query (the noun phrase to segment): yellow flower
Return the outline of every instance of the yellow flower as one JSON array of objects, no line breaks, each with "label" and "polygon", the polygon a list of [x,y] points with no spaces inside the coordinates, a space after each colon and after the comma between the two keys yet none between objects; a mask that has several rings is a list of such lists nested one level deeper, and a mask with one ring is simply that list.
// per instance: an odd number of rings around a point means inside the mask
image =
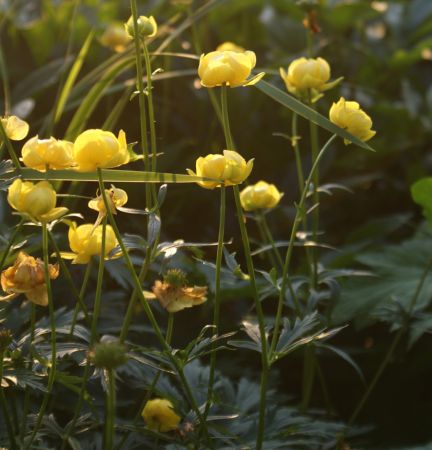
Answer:
[{"label": "yellow flower", "polygon": [[91,129],[85,131],[78,136],[74,144],[74,158],[78,166],[77,170],[83,172],[89,172],[94,171],[98,168],[113,168],[128,163],[130,158],[127,146],[126,137],[123,129],[119,133],[118,138],[111,132],[98,129]]},{"label": "yellow flower", "polygon": [[[105,189],[107,199],[112,213],[116,215],[116,208],[121,207],[126,204],[128,200],[128,196],[126,192],[122,189],[116,188],[112,185],[110,189]],[[99,212],[99,213],[106,214],[106,210],[102,195],[100,195],[90,200],[88,204],[89,208]]]},{"label": "yellow flower", "polygon": [[[223,180],[225,186],[240,184],[250,175],[253,165],[253,159],[246,162],[242,156],[236,152],[231,150],[224,150],[223,155],[219,154],[210,154],[205,157],[199,157],[196,161],[196,173],[189,169],[187,169],[189,174],[203,177]],[[219,182],[207,181],[197,182],[201,186],[208,189],[213,189],[221,185]]]},{"label": "yellow flower", "polygon": [[240,53],[244,53],[246,50],[242,47],[237,45],[232,42],[228,41],[226,41],[218,46],[216,49],[216,51],[222,52],[223,51],[231,51]]},{"label": "yellow flower", "polygon": [[[346,101],[342,96],[337,103],[333,103],[329,112],[330,121],[342,128],[345,129],[362,141],[367,141],[373,137],[376,133],[374,130],[371,130],[372,124],[372,120],[360,107],[359,103],[352,101]],[[346,139],[344,141],[345,145],[349,145],[350,141]]]},{"label": "yellow flower", "polygon": [[242,190],[240,194],[241,205],[245,211],[252,211],[258,209],[274,208],[279,202],[283,195],[275,186],[264,181],[258,181],[255,185],[251,185]]},{"label": "yellow flower", "polygon": [[100,43],[104,46],[112,49],[117,52],[121,52],[125,50],[126,46],[131,42],[131,37],[125,29],[124,25],[120,23],[112,23],[106,28],[104,32],[100,38]]},{"label": "yellow flower", "polygon": [[22,158],[25,166],[41,171],[45,171],[47,166],[51,169],[63,169],[71,167],[73,164],[73,144],[70,142],[56,139],[52,137],[48,139],[38,139],[37,135],[25,143],[22,149]]},{"label": "yellow flower", "polygon": [[230,87],[245,86],[257,83],[265,74],[261,73],[251,79],[247,80],[256,64],[256,56],[254,52],[250,51],[239,52],[238,50],[224,50],[222,51],[215,51],[201,55],[198,70],[198,74],[201,80],[201,84],[206,87],[210,88],[223,85],[229,85]]},{"label": "yellow flower", "polygon": [[[28,255],[24,252],[20,252],[17,257],[14,265],[8,268],[1,273],[1,284],[3,291],[11,295],[0,300],[10,299],[22,293],[24,293],[28,300],[38,305],[44,306],[48,306],[48,296],[45,278],[44,262],[41,260]],[[49,264],[48,271],[50,279],[56,279],[59,274],[59,269],[58,264],[54,265]]]},{"label": "yellow flower", "polygon": [[27,135],[29,131],[29,127],[28,123],[17,117],[18,116],[10,116],[0,118],[1,121],[7,136],[10,140],[14,140],[18,141],[24,139]]},{"label": "yellow flower", "polygon": [[[68,235],[69,243],[72,252],[61,252],[61,256],[66,259],[72,259],[72,264],[87,264],[90,260],[92,256],[100,255],[102,244],[102,235],[103,225],[95,226],[89,223],[78,226],[74,221],[69,229]],[[117,242],[114,231],[110,225],[106,225],[105,246],[105,259],[107,259],[110,252],[117,246]]]},{"label": "yellow flower", "polygon": [[174,411],[173,405],[169,400],[156,398],[148,401],[145,406],[142,412],[142,416],[150,430],[160,432],[165,432],[172,431],[178,428],[178,425],[180,421],[180,417]]},{"label": "yellow flower", "polygon": [[67,208],[61,207],[56,207],[56,192],[48,181],[41,181],[35,184],[17,178],[11,185],[8,190],[8,194],[7,199],[11,207],[19,212],[27,215],[39,222],[48,222],[59,218],[67,212]]},{"label": "yellow flower", "polygon": [[156,280],[154,286],[152,287],[153,295],[150,293],[146,293],[147,299],[151,300],[155,298],[158,300],[162,307],[171,313],[177,312],[181,310],[202,304],[207,300],[207,294],[208,288],[205,286],[198,286],[188,287],[186,275],[181,270],[175,269],[170,269],[164,277],[164,281]]},{"label": "yellow flower", "polygon": [[[157,33],[158,27],[156,22],[153,16],[148,17],[146,16],[139,16],[137,19],[138,31],[139,37],[154,37]],[[128,34],[133,38],[134,36],[134,30],[133,17],[131,16],[125,25],[125,28]]]}]

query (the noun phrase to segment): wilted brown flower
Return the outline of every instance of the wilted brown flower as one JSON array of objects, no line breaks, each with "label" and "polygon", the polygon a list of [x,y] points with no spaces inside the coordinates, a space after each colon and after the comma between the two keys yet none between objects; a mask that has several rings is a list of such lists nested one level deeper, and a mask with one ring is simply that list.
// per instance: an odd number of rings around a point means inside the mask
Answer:
[{"label": "wilted brown flower", "polygon": [[[29,301],[42,306],[48,306],[48,297],[47,288],[45,280],[44,262],[38,258],[30,256],[24,252],[20,252],[17,257],[14,265],[4,270],[1,274],[1,284],[3,291],[9,294],[7,297],[0,298],[0,300],[8,300],[15,297],[23,292]],[[49,264],[48,271],[50,279],[56,279],[59,274],[59,267],[57,263],[53,265]]]}]

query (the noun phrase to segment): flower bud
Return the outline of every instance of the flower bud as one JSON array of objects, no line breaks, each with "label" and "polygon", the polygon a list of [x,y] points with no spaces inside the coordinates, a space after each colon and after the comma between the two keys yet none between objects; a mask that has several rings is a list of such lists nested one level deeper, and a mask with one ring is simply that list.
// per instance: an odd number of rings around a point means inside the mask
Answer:
[{"label": "flower bud", "polygon": [[253,211],[259,209],[267,209],[275,207],[279,202],[283,195],[283,194],[279,192],[275,185],[266,183],[265,181],[260,181],[253,185],[247,186],[240,194],[241,205],[245,211]]},{"label": "flower bud", "polygon": [[28,123],[21,119],[16,116],[7,116],[0,119],[7,136],[11,140],[18,141],[24,139],[27,135],[29,131],[29,127]]},{"label": "flower bud", "polygon": [[[205,157],[199,157],[196,161],[196,173],[189,169],[186,169],[190,175],[194,175],[209,178],[219,179],[222,180],[225,186],[240,184],[250,175],[253,165],[253,159],[246,162],[242,156],[236,152],[231,150],[224,150],[223,155],[217,154],[210,154]],[[221,185],[221,183],[216,181],[201,181],[197,183],[203,187],[209,189],[213,189]]]},{"label": "flower bud", "polygon": [[[137,19],[137,24],[138,34],[140,38],[152,37],[156,35],[158,27],[156,22],[153,16],[148,17],[144,16],[139,16]],[[135,32],[133,20],[133,17],[131,16],[125,25],[126,30],[129,35],[133,38],[135,36]]]},{"label": "flower bud", "polygon": [[25,143],[22,149],[22,158],[25,166],[41,171],[45,171],[47,166],[51,169],[65,169],[71,167],[73,164],[73,143],[66,141],[58,140],[52,137],[48,139],[38,139],[37,135]]},{"label": "flower bud", "polygon": [[121,52],[125,50],[126,46],[131,42],[131,38],[126,30],[124,25],[120,23],[113,23],[108,25],[104,32],[99,40],[102,45],[111,49],[117,52]]},{"label": "flower bud", "polygon": [[[103,225],[93,226],[95,225],[89,223],[78,226],[74,221],[69,229],[68,235],[69,243],[72,252],[61,252],[61,256],[66,259],[72,259],[72,264],[87,264],[90,260],[92,256],[100,255],[102,246],[102,239]],[[117,246],[117,242],[114,231],[110,225],[106,225],[105,244],[105,258],[108,258],[109,253]]]},{"label": "flower bud", "polygon": [[115,369],[121,365],[125,364],[128,359],[126,352],[126,347],[118,341],[113,340],[111,341],[101,342],[95,345],[93,349],[89,353],[89,359],[93,362],[95,366],[99,368],[110,369]]},{"label": "flower bud", "polygon": [[243,53],[247,51],[243,48],[244,47],[239,46],[232,42],[228,41],[226,41],[218,46],[216,49],[216,51],[220,52],[227,51],[231,51],[239,53]]},{"label": "flower bud", "polygon": [[34,220],[40,222],[48,222],[59,218],[67,212],[67,208],[60,207],[56,208],[56,192],[48,181],[42,181],[35,184],[34,183],[17,179],[9,186],[7,199],[11,207],[21,213],[28,215]]},{"label": "flower bud", "polygon": [[247,80],[256,64],[256,56],[254,52],[250,51],[239,52],[237,47],[236,51],[231,50],[215,51],[201,55],[198,70],[198,74],[201,80],[202,86],[210,88],[225,85],[232,87],[251,85],[259,81],[265,73],[262,73],[249,80]]},{"label": "flower bud", "polygon": [[[24,252],[20,252],[17,257],[13,266],[8,268],[1,273],[1,285],[4,292],[11,294],[15,294],[24,293],[29,300],[38,305],[44,306],[48,306],[48,296],[45,275],[44,262],[41,260],[28,255]],[[54,265],[48,265],[48,272],[50,279],[56,279],[59,274],[59,268],[58,264]]]},{"label": "flower bud", "polygon": [[[374,130],[371,130],[372,124],[372,120],[360,107],[359,103],[352,101],[346,101],[342,96],[337,103],[333,103],[329,112],[330,121],[342,128],[345,129],[362,141],[367,141],[373,137],[376,133]],[[349,140],[345,139],[344,142],[346,146],[351,143]]]},{"label": "flower bud", "polygon": [[153,431],[164,432],[172,431],[178,428],[180,417],[174,411],[173,405],[169,400],[157,398],[148,401],[145,406],[142,412],[142,416],[145,421],[148,428]]},{"label": "flower bud", "polygon": [[122,129],[117,137],[111,132],[98,129],[91,129],[85,131],[78,136],[74,144],[74,158],[78,166],[77,170],[83,172],[89,172],[94,171],[98,168],[113,168],[128,163],[130,158],[127,147],[126,136]]}]

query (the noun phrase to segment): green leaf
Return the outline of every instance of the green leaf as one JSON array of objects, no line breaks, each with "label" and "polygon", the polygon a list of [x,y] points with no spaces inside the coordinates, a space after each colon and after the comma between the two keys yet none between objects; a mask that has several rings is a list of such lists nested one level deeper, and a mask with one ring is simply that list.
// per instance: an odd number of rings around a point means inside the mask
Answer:
[{"label": "green leaf", "polygon": [[419,204],[423,209],[423,213],[427,219],[430,225],[432,225],[432,177],[428,177],[419,180],[411,186],[411,194],[413,199],[415,203]]},{"label": "green leaf", "polygon": [[274,100],[291,110],[300,116],[337,135],[344,139],[348,140],[367,150],[374,151],[374,149],[347,131],[337,126],[321,114],[315,111],[292,96],[279,89],[266,81],[261,80],[256,84],[254,86]]}]

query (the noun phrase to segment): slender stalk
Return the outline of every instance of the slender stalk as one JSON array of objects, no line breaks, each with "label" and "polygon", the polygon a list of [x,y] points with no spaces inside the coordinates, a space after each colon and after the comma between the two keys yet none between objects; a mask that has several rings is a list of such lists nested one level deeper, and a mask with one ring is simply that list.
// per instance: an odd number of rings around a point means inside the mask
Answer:
[{"label": "slender stalk", "polygon": [[[279,336],[279,330],[281,322],[281,318],[285,293],[288,281],[288,274],[296,236],[297,231],[299,226],[302,221],[305,214],[305,205],[307,193],[315,171],[321,159],[337,136],[338,135],[333,135],[322,148],[314,162],[308,177],[305,183],[297,209],[292,228],[289,243],[286,254],[282,275],[282,281],[279,296],[278,305],[270,350],[270,359],[272,360]],[[302,313],[298,302],[293,298],[297,315],[302,318]]]},{"label": "slender stalk", "polygon": [[315,374],[316,359],[313,345],[308,345],[305,349],[303,372],[302,401],[300,406],[300,410],[302,413],[306,413],[308,408],[312,393],[313,387],[313,382]]},{"label": "slender stalk", "polygon": [[349,420],[347,427],[351,426],[355,421],[362,410],[382,375],[387,366],[391,360],[398,345],[401,339],[407,330],[409,324],[409,320],[425,282],[428,274],[432,268],[432,259],[430,259],[427,264],[423,272],[410,303],[408,309],[405,322],[396,334],[386,355],[379,367],[367,389]]},{"label": "slender stalk", "polygon": [[[136,62],[136,85],[138,93],[139,102],[140,120],[141,146],[144,159],[145,171],[150,171],[149,153],[147,135],[147,124],[145,100],[145,95],[143,77],[143,66],[140,40],[137,21],[138,19],[137,4],[136,0],[130,0],[131,11],[133,19],[134,33],[135,56]],[[145,187],[146,203],[147,207],[151,207],[151,193],[149,185],[147,183]]]},{"label": "slender stalk", "polygon": [[105,259],[106,237],[106,227],[107,221],[105,216],[102,223],[102,230],[101,247],[99,259],[99,264],[98,273],[95,296],[91,329],[91,336],[90,345],[92,345],[96,342],[97,338],[97,323],[100,313],[102,292],[102,288],[104,273]]},{"label": "slender stalk", "polygon": [[106,403],[106,418],[105,423],[104,444],[103,446],[104,450],[112,450],[114,445],[115,429],[114,427],[115,423],[116,394],[115,385],[115,369],[109,368],[111,369],[107,369],[108,387]]},{"label": "slender stalk", "polygon": [[255,305],[257,313],[261,344],[261,359],[262,367],[260,389],[260,395],[259,418],[256,445],[256,450],[261,450],[263,442],[265,427],[266,400],[269,368],[268,348],[263,311],[255,278],[255,272],[251,254],[248,234],[246,228],[243,211],[241,206],[239,189],[236,184],[233,188],[239,225],[244,249],[248,272],[250,279],[250,283],[253,293]]},{"label": "slender stalk", "polygon": [[224,83],[221,88],[221,101],[222,117],[223,129],[227,146],[229,150],[234,150],[234,145],[230,127],[228,111],[227,96],[227,87]]},{"label": "slender stalk", "polygon": [[273,251],[275,257],[280,269],[284,268],[283,267],[283,261],[279,251],[276,246],[271,232],[264,214],[260,210],[257,214],[257,220],[260,227],[261,228],[265,243],[270,245]]},{"label": "slender stalk", "polygon": [[167,343],[164,337],[153,313],[143,293],[140,282],[119,230],[109,205],[106,195],[101,169],[99,167],[98,172],[99,186],[108,215],[109,220],[115,234],[124,258],[126,265],[136,289],[142,306],[160,344],[176,370],[183,386],[183,388],[192,408],[197,416],[200,423],[203,428],[210,447],[213,448],[208,432],[207,425],[193,395],[189,385],[184,375],[183,369],[172,353],[170,347]]},{"label": "slender stalk", "polygon": [[[213,324],[214,328],[213,333],[219,334],[220,314],[221,290],[221,270],[223,254],[224,236],[226,209],[226,190],[225,186],[221,186],[220,190],[221,194],[220,199],[219,227],[218,238],[218,243],[216,259],[215,286],[214,306],[213,313]],[[207,417],[212,401],[215,375],[216,359],[215,345],[213,345],[210,357],[210,365],[208,385],[207,400],[204,416]]]},{"label": "slender stalk", "polygon": [[299,191],[301,193],[303,189],[304,185],[304,177],[302,164],[302,160],[300,155],[300,151],[298,143],[298,124],[297,126],[298,120],[298,115],[293,112],[292,119],[291,136],[293,149],[294,149],[296,163],[297,179],[298,179]]},{"label": "slender stalk", "polygon": [[91,274],[92,265],[93,265],[92,261],[93,261],[91,258],[86,267],[85,274],[84,272],[84,277],[79,294],[79,298],[81,299],[81,302],[77,304],[75,308],[73,317],[70,330],[70,335],[73,335],[75,326],[77,321],[78,315],[80,308],[80,303],[84,304],[84,297],[88,284],[89,279]]},{"label": "slender stalk", "polygon": [[5,60],[2,45],[0,45],[0,72],[2,80],[3,89],[4,95],[4,114],[6,117],[10,115],[11,108],[10,95],[10,89],[8,73],[7,69],[7,65],[5,64]]},{"label": "slender stalk", "polygon": [[16,170],[19,172],[21,167],[20,161],[19,160],[12,145],[10,140],[7,135],[5,129],[1,120],[0,121],[0,141],[4,142],[8,151],[10,157],[14,165]]},{"label": "slender stalk", "polygon": [[45,281],[47,289],[48,299],[49,317],[51,332],[51,364],[50,366],[46,393],[44,395],[43,399],[35,425],[31,436],[25,447],[26,450],[29,450],[32,446],[33,441],[40,426],[51,395],[55,379],[56,369],[56,327],[54,309],[53,299],[49,269],[48,228],[46,223],[42,223],[42,243],[44,267]]},{"label": "slender stalk", "polygon": [[[9,443],[12,450],[17,450],[18,448],[15,439],[15,435],[13,427],[12,421],[9,414],[7,402],[3,388],[0,388],[0,405],[2,410],[6,425],[6,427],[9,439]],[[0,384],[3,377],[3,367],[4,353],[3,349],[0,353]]]}]

